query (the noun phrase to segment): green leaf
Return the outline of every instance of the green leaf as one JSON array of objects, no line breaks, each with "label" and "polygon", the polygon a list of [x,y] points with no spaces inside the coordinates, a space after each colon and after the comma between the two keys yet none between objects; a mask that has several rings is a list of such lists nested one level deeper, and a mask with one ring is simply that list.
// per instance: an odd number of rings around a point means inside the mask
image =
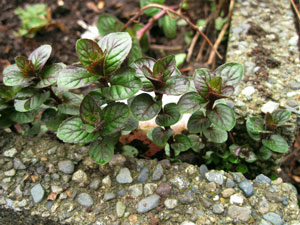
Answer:
[{"label": "green leaf", "polygon": [[183,113],[192,113],[196,111],[205,106],[205,103],[208,102],[197,93],[195,92],[189,92],[180,97],[180,98],[177,104],[180,112]]},{"label": "green leaf", "polygon": [[227,140],[228,136],[227,132],[224,130],[219,128],[213,127],[209,127],[203,131],[204,136],[208,139],[208,141],[216,143],[223,143]]},{"label": "green leaf", "polygon": [[93,96],[93,94],[90,94],[89,92],[89,94],[85,96],[81,103],[80,108],[80,117],[84,123],[87,123],[95,126],[96,125],[100,123],[101,117],[101,109],[100,107],[102,102],[100,100],[100,105],[99,102]]},{"label": "green leaf", "polygon": [[102,14],[98,17],[97,26],[100,36],[104,36],[111,33],[120,31],[122,28],[124,24],[117,18],[109,14]]},{"label": "green leaf", "polygon": [[134,98],[131,103],[130,106],[131,111],[133,115],[137,120],[141,121],[145,121],[149,120],[153,118],[159,113],[161,109],[162,103],[161,101],[156,102],[149,94],[144,93],[134,97]]},{"label": "green leaf", "polygon": [[0,114],[0,129],[5,128],[7,128],[11,126],[14,122],[11,120],[10,119],[8,115],[6,114]]},{"label": "green leaf", "polygon": [[142,68],[146,67],[149,68],[150,71],[153,71],[153,67],[155,63],[155,60],[150,58],[142,58],[137,60],[129,66],[136,69],[136,73],[135,76],[139,78],[142,81],[143,85],[143,90],[146,91],[153,91],[154,89],[153,85],[150,80],[147,79],[144,73],[144,69]]},{"label": "green leaf", "polygon": [[174,72],[176,68],[176,62],[175,57],[174,55],[170,55],[157,60],[153,67],[153,78],[158,78],[158,80],[162,80],[162,81],[166,82],[168,79]]},{"label": "green leaf", "polygon": [[123,103],[116,102],[111,104],[104,108],[104,122],[103,129],[102,131],[103,135],[109,135],[119,131],[123,129],[127,123],[130,113],[129,109],[127,105]]},{"label": "green leaf", "polygon": [[26,112],[14,112],[9,115],[9,119],[15,122],[16,123],[22,124],[29,123],[33,122],[38,112],[37,110],[32,110],[34,111]]},{"label": "green leaf", "polygon": [[57,79],[57,74],[66,66],[62,63],[56,63],[45,67],[41,72],[40,75],[41,80],[37,83],[36,88],[42,88],[50,86],[56,83]]},{"label": "green leaf", "polygon": [[121,100],[126,99],[131,97],[136,93],[142,88],[142,83],[139,78],[135,77],[135,69],[133,69],[128,67],[126,68],[118,70],[110,79],[110,82],[111,86],[102,88],[102,94],[109,100],[115,101],[116,100]]},{"label": "green leaf", "polygon": [[51,54],[52,48],[51,46],[46,44],[47,45],[43,45],[36,49],[29,55],[28,59],[31,60],[33,65],[35,69],[35,71],[39,71],[42,69],[49,58]]},{"label": "green leaf", "polygon": [[264,146],[261,146],[260,150],[259,148],[259,157],[264,160],[267,160],[271,158],[272,154],[271,150],[268,148]]},{"label": "green leaf", "polygon": [[101,140],[99,139],[91,144],[90,147],[89,152],[90,156],[97,164],[104,165],[110,161],[114,154],[114,143],[112,138],[108,136],[106,136]]},{"label": "green leaf", "polygon": [[179,53],[175,55],[176,67],[178,67],[185,62],[185,60],[187,56],[187,54],[185,53]]},{"label": "green leaf", "polygon": [[162,126],[170,126],[178,122],[181,116],[180,112],[179,112],[176,104],[174,103],[169,103],[164,106],[163,113],[161,113],[157,116],[155,121],[157,125]]},{"label": "green leaf", "polygon": [[88,67],[92,63],[102,59],[103,55],[103,52],[96,42],[92,40],[88,39],[78,39],[76,43],[76,49],[77,55],[79,59],[83,66]]},{"label": "green leaf", "polygon": [[130,132],[138,128],[139,122],[131,115],[130,115],[128,120],[125,126],[122,131],[129,132]]},{"label": "green leaf", "polygon": [[14,64],[7,67],[3,70],[3,83],[7,86],[21,86],[25,87],[29,86],[32,79],[32,78],[27,77],[23,77],[22,73],[15,63]]},{"label": "green leaf", "polygon": [[269,140],[263,139],[262,142],[264,146],[275,152],[281,153],[285,153],[288,152],[288,145],[286,141],[282,136],[273,134],[275,135],[271,135],[270,139]]},{"label": "green leaf", "polygon": [[131,49],[132,45],[132,40],[130,36],[127,32],[115,32],[117,33],[112,33],[105,36],[101,39],[98,43],[103,52],[107,51],[106,52],[105,59],[105,73],[108,74],[118,69],[128,55]]},{"label": "green leaf", "polygon": [[[68,103],[76,105],[80,105],[82,100],[83,100],[83,98],[82,94],[77,94],[67,91],[63,90],[62,95],[63,101],[66,103]],[[58,91],[54,89],[55,94],[57,95],[61,94],[57,92]],[[53,85],[52,88],[53,90]]]},{"label": "green leaf", "polygon": [[224,104],[219,104],[215,106],[213,110],[208,110],[207,115],[208,119],[217,127],[224,130],[229,131],[234,127],[236,122],[235,115],[233,109],[228,106]]},{"label": "green leaf", "polygon": [[162,25],[164,34],[167,38],[175,38],[176,36],[176,19],[171,18],[169,15],[165,15],[162,19],[163,23]]},{"label": "green leaf", "polygon": [[25,101],[24,105],[24,109],[28,111],[36,109],[42,105],[45,101],[49,99],[50,95],[50,92],[48,91],[44,93],[38,93],[30,97],[30,98]]},{"label": "green leaf", "polygon": [[125,145],[123,146],[122,147],[122,155],[129,157],[132,157],[133,158],[138,156],[138,149],[137,149],[134,147],[129,145]]},{"label": "green leaf", "polygon": [[208,84],[211,79],[211,74],[210,70],[203,68],[201,69],[196,69],[193,76],[194,80],[195,87],[198,93],[203,97],[207,95],[208,93]]},{"label": "green leaf", "polygon": [[83,124],[80,118],[81,117],[72,117],[62,122],[59,127],[57,133],[57,137],[63,141],[69,143],[81,143],[79,144],[88,143],[93,141],[99,136],[97,132],[92,133],[88,133],[84,128],[83,130]]},{"label": "green leaf", "polygon": [[58,111],[63,114],[70,115],[74,115],[79,116],[79,107],[78,105],[70,104],[63,103],[63,104],[58,105]]},{"label": "green leaf", "polygon": [[168,95],[180,95],[186,93],[189,88],[190,83],[188,79],[182,76],[172,76],[166,81],[166,85],[160,90],[157,90]]},{"label": "green leaf", "polygon": [[260,133],[265,133],[264,124],[264,120],[262,118],[258,117],[249,117],[246,122],[246,128],[249,135],[252,139],[256,141],[260,141]]},{"label": "green leaf", "polygon": [[210,127],[211,123],[209,119],[204,115],[203,111],[195,111],[191,116],[188,121],[187,127],[189,132],[192,133],[200,133],[204,131],[206,129]]},{"label": "green leaf", "polygon": [[284,125],[284,123],[286,123],[290,117],[291,113],[289,110],[277,110],[273,112],[272,111],[272,116],[274,121],[277,125],[278,126]]},{"label": "green leaf", "polygon": [[174,133],[174,131],[170,128],[169,128],[165,130],[163,128],[159,127],[155,127],[152,132],[152,139],[154,143],[160,146],[165,146],[165,145],[169,139]]},{"label": "green leaf", "polygon": [[49,108],[44,111],[41,117],[41,121],[45,122],[48,129],[52,130],[53,131],[57,131],[57,130],[59,126],[67,117],[67,115],[61,113],[53,109]]},{"label": "green leaf", "polygon": [[132,36],[131,34],[132,40],[132,47],[128,57],[128,65],[129,65],[135,61],[136,60],[142,58],[143,54],[142,56],[142,50],[140,46],[139,40],[138,40],[135,32],[134,30]]},{"label": "green leaf", "polygon": [[256,161],[257,159],[257,157],[254,152],[250,151],[246,157],[245,156],[245,161],[249,163],[252,163]]},{"label": "green leaf", "polygon": [[244,164],[239,164],[236,169],[237,172],[240,172],[244,174],[248,172],[248,167]]},{"label": "green leaf", "polygon": [[232,63],[226,63],[218,67],[214,72],[216,75],[222,77],[222,82],[223,86],[237,86],[238,84],[241,80],[244,73],[243,65],[236,63],[230,62]]},{"label": "green leaf", "polygon": [[30,77],[35,76],[35,73],[33,65],[26,57],[22,56],[19,56],[15,58],[16,64],[17,66],[22,72],[23,77]]},{"label": "green leaf", "polygon": [[[142,8],[147,5],[155,3],[158,4],[164,4],[165,0],[140,0],[140,7]],[[154,8],[150,8],[146,10],[143,12],[147,15],[152,17],[153,16],[159,12],[160,10],[161,9]]]},{"label": "green leaf", "polygon": [[12,87],[6,86],[2,84],[0,84],[0,98],[4,101],[9,101],[14,99],[16,95],[22,88],[23,87]]},{"label": "green leaf", "polygon": [[94,75],[89,72],[84,68],[72,66],[68,66],[64,68],[59,72],[57,80],[57,84],[59,88],[68,89],[74,89],[83,87],[87,86],[91,84],[99,78],[99,76]]},{"label": "green leaf", "polygon": [[182,134],[177,134],[174,136],[175,142],[171,144],[171,149],[172,147],[175,151],[179,152],[182,152],[187,151],[190,147],[191,149],[192,144],[190,140],[186,135]]},{"label": "green leaf", "polygon": [[191,143],[191,147],[194,152],[199,153],[205,146],[202,141],[200,137],[198,135],[190,134],[192,135],[188,135],[188,137]]}]

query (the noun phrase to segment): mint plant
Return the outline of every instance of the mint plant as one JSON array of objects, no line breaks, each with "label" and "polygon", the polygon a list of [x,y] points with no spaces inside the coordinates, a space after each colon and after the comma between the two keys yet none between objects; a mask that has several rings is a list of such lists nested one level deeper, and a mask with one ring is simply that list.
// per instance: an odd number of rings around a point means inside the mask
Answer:
[{"label": "mint plant", "polygon": [[[288,149],[288,145],[284,138],[277,134],[278,127],[283,126],[290,117],[290,112],[286,110],[280,110],[267,114],[264,119],[257,117],[248,117],[244,134],[237,130],[234,110],[226,104],[226,99],[230,98],[243,76],[243,65],[236,63],[227,63],[219,67],[213,72],[207,69],[197,69],[192,77],[187,77],[181,74],[176,65],[175,55],[166,56],[157,60],[150,58],[140,58],[130,63],[130,55],[134,46],[134,40],[128,32],[115,32],[106,35],[97,42],[87,39],[79,39],[76,44],[76,50],[79,62],[72,65],[66,65],[62,63],[46,64],[52,52],[51,45],[42,45],[31,53],[29,57],[19,56],[15,59],[16,63],[5,68],[3,72],[3,83],[0,83],[0,128],[12,127],[16,122],[21,125],[28,124],[29,128],[25,133],[33,135],[48,130],[57,133],[57,137],[64,142],[82,145],[88,145],[91,158],[98,164],[105,164],[110,161],[115,152],[120,152],[128,156],[137,156],[140,150],[130,145],[121,146],[119,140],[120,136],[131,132],[137,129],[140,121],[154,120],[157,126],[147,132],[147,137],[156,144],[164,147],[166,155],[173,160],[177,160],[178,155],[189,150],[194,150],[207,164],[214,163],[218,169],[236,170],[246,173],[251,163],[270,161],[273,153],[285,153]],[[176,135],[172,128],[182,117],[186,112],[191,114],[187,124],[187,129]],[[177,95],[181,97],[177,103],[173,102],[164,105],[162,99]],[[248,138],[240,137],[247,132]]]},{"label": "mint plant", "polygon": [[42,3],[37,3],[39,4],[27,4],[23,10],[23,8],[19,8],[15,10],[15,14],[18,15],[22,23],[22,28],[19,29],[19,35],[24,36],[31,38],[33,38],[38,31],[49,24],[51,20],[49,12],[47,10],[47,5]]},{"label": "mint plant", "polygon": [[[51,85],[56,84],[56,78],[55,74],[64,67],[64,64],[58,63],[46,66],[45,65],[50,56],[52,49],[50,45],[42,45],[31,53],[28,58],[23,56],[18,56],[15,60],[16,64],[11,65],[5,68],[3,72],[3,84],[0,86],[1,90],[2,109],[6,110],[2,112],[1,127],[7,127],[11,125],[15,122],[21,124],[33,122],[40,110],[45,107],[45,104],[52,104],[51,101],[60,103],[60,101],[51,88]],[[3,85],[9,86],[7,88]]]}]

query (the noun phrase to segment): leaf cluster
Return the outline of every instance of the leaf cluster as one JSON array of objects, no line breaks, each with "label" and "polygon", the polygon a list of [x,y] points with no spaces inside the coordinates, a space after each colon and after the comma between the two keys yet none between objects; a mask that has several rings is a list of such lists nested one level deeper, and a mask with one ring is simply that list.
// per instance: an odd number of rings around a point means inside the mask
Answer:
[{"label": "leaf cluster", "polygon": [[[230,97],[241,80],[243,75],[243,66],[237,63],[227,63],[219,67],[213,72],[207,69],[197,69],[192,77],[187,77],[181,74],[176,65],[176,60],[174,55],[167,56],[157,60],[150,58],[139,58],[131,62],[130,55],[134,46],[134,38],[127,32],[114,32],[103,36],[99,42],[87,39],[81,39],[76,42],[76,50],[79,62],[69,66],[62,63],[47,64],[52,49],[50,45],[43,45],[32,52],[28,57],[20,56],[15,58],[16,63],[5,68],[3,72],[3,84],[0,84],[0,128],[11,127],[14,123],[23,124],[29,124],[29,135],[44,132],[48,130],[56,132],[58,138],[65,142],[89,146],[91,158],[98,164],[104,164],[110,161],[113,155],[117,151],[129,156],[134,156],[138,155],[138,150],[132,146],[127,145],[120,147],[118,138],[123,134],[127,134],[138,128],[139,121],[155,120],[157,126],[148,132],[147,137],[155,143],[165,148],[165,154],[173,159],[184,151],[192,150],[203,157],[208,163],[218,163],[223,160],[223,165],[227,168],[237,165],[246,171],[241,162],[252,163],[258,159],[269,160],[272,151],[282,153],[286,152],[288,148],[286,141],[281,136],[276,134],[276,128],[285,124],[291,114],[287,110],[282,110],[267,114],[264,120],[259,117],[249,117],[246,123],[247,131],[250,137],[261,145],[257,154],[249,143],[228,145],[228,137],[236,122],[234,110],[226,103],[226,99]],[[172,128],[182,117],[186,112],[191,114],[187,124],[188,130],[176,135]],[[171,95],[181,95],[178,102],[163,104],[163,99]]]},{"label": "leaf cluster", "polygon": [[24,9],[22,8],[18,8],[15,10],[15,14],[19,17],[22,23],[22,28],[19,29],[19,35],[24,36],[31,38],[33,38],[38,31],[49,24],[51,20],[49,12],[47,10],[47,5],[42,3],[39,3],[35,4],[27,4]]}]

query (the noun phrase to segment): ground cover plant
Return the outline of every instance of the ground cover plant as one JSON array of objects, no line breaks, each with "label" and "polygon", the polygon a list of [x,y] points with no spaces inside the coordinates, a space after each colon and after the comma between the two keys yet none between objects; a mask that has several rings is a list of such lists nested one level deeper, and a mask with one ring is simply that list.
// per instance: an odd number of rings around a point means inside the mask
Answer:
[{"label": "ground cover plant", "polygon": [[[147,137],[157,144],[164,147],[166,157],[176,161],[176,156],[190,149],[196,152],[208,163],[214,162],[224,169],[231,169],[246,173],[250,164],[256,161],[270,160],[271,154],[287,152],[288,146],[284,138],[276,133],[276,127],[283,126],[291,114],[285,110],[280,110],[266,115],[265,119],[258,117],[248,117],[245,129],[256,144],[235,141],[231,132],[237,124],[233,108],[227,105],[226,99],[230,98],[243,75],[243,66],[237,63],[227,63],[219,67],[213,72],[207,69],[197,69],[192,77],[183,76],[176,66],[175,55],[167,56],[157,60],[150,58],[140,58],[131,63],[128,58],[132,49],[133,42],[131,36],[126,32],[115,32],[105,36],[98,42],[87,39],[79,39],[76,44],[76,51],[80,63],[65,65],[61,63],[46,65],[52,49],[49,45],[40,46],[27,57],[21,56],[16,57],[16,64],[7,67],[3,72],[3,84],[1,84],[1,111],[0,124],[2,128],[13,127],[13,123],[30,125],[22,132],[33,135],[48,130],[56,132],[59,139],[65,142],[83,145],[89,145],[90,156],[97,164],[105,164],[110,161],[114,153],[121,152],[127,155],[137,155],[139,150],[130,145],[120,146],[119,139],[122,134],[126,134],[138,128],[138,121],[146,121],[154,118],[157,126],[148,132]],[[192,113],[187,124],[187,130],[175,135],[171,127],[178,122],[184,113]],[[181,95],[179,101],[163,105],[162,99],[164,95]],[[85,90],[85,95],[80,94],[76,89]]]}]

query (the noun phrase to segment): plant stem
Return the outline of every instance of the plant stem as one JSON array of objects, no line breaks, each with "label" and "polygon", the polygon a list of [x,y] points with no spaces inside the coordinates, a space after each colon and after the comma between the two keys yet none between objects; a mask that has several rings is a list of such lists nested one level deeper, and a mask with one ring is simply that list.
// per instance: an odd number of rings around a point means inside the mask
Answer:
[{"label": "plant stem", "polygon": [[47,89],[46,87],[46,90],[50,91],[50,97],[54,99],[56,101],[57,105],[64,103],[63,102],[59,97],[55,95],[55,94],[51,88],[52,87],[48,87]]},{"label": "plant stem", "polygon": [[[151,18],[150,18],[148,22],[144,27],[137,31],[136,30],[137,39],[140,40],[145,33],[151,29],[156,21],[166,14],[166,12],[167,11],[163,10],[159,12]],[[169,6],[170,9],[176,10],[179,7],[177,6]]]},{"label": "plant stem", "polygon": [[187,22],[189,25],[191,27],[199,33],[209,44],[216,53],[219,58],[222,59],[224,59],[223,58],[215,48],[211,42],[208,38],[201,30],[198,26],[194,24],[186,17],[180,13],[174,10],[169,8],[168,6],[157,4],[150,4],[140,9],[137,14],[130,19],[122,28],[121,31],[123,31],[140,16],[143,14],[146,9],[153,8],[158,8],[163,10],[169,13],[171,13],[177,16],[178,16]]},{"label": "plant stem", "polygon": [[[175,153],[173,149],[171,148],[171,144],[174,143],[173,136],[171,136],[168,140],[167,142],[170,146],[170,156],[171,158],[175,158]],[[158,101],[162,101],[163,94],[155,92],[155,94],[157,98]],[[165,126],[164,129],[166,130],[171,129],[170,126]],[[163,106],[161,110],[158,114],[162,114],[163,112]]]}]

